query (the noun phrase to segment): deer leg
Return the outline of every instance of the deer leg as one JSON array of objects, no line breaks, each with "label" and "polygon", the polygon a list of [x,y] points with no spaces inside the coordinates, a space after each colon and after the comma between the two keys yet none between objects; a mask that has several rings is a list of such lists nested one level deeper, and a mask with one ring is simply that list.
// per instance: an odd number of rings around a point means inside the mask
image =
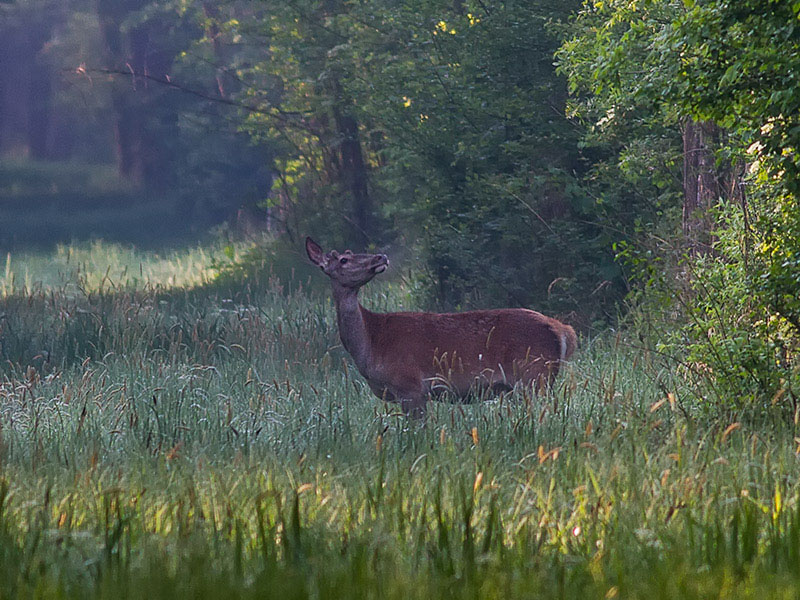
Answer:
[{"label": "deer leg", "polygon": [[368,381],[368,385],[376,397],[383,401],[393,403],[397,401],[393,393],[389,391],[387,387]]},{"label": "deer leg", "polygon": [[513,391],[513,386],[506,382],[502,381],[499,381],[492,384],[490,388],[492,395],[496,396],[505,393]]},{"label": "deer leg", "polygon": [[536,381],[536,390],[538,394],[547,393],[551,388],[559,369],[559,362],[556,361],[546,363],[544,369],[537,374]]},{"label": "deer leg", "polygon": [[373,382],[368,381],[368,385],[376,396],[383,401],[394,403],[400,403],[403,413],[408,417],[416,419],[421,419],[425,417],[426,413],[426,409],[427,395],[416,392],[401,392],[397,390],[390,391],[389,387]]},{"label": "deer leg", "polygon": [[427,413],[426,405],[427,401],[427,397],[418,397],[420,396],[412,398],[402,398],[400,401],[402,412],[408,417],[416,420],[420,420],[424,419]]}]

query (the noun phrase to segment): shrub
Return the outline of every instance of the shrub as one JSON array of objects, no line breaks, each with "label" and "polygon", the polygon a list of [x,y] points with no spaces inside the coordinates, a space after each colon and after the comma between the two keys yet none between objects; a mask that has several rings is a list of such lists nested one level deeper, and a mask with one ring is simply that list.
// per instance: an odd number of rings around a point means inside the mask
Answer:
[{"label": "shrub", "polygon": [[[770,257],[766,252],[765,231],[772,221],[771,212],[757,214],[751,223],[740,205],[720,204],[715,211],[716,228],[712,252],[694,257],[683,255],[674,268],[669,268],[670,255],[662,250],[651,254],[623,248],[621,254],[636,270],[643,284],[634,300],[638,308],[634,313],[638,328],[655,341],[657,350],[670,356],[691,376],[697,377],[705,382],[706,398],[733,410],[750,409],[761,410],[777,404],[796,410],[800,383],[800,332],[779,310],[774,295],[767,294],[765,287],[770,267]],[[751,203],[749,210],[759,209],[761,202]]]}]

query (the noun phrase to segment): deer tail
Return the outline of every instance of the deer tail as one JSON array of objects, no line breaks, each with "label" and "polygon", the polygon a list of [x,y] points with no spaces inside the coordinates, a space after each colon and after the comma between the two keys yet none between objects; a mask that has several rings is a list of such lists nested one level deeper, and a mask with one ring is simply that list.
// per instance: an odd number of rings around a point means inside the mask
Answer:
[{"label": "deer tail", "polygon": [[560,348],[561,352],[560,356],[560,360],[563,361],[569,358],[574,352],[577,347],[577,337],[573,328],[568,325],[563,325],[559,334]]}]

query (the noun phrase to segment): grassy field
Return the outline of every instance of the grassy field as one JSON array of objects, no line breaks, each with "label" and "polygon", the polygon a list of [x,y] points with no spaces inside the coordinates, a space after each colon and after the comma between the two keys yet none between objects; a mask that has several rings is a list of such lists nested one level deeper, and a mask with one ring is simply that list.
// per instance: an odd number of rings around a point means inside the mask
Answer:
[{"label": "grassy field", "polygon": [[[340,347],[330,298],[306,287],[303,272],[285,268],[300,254],[275,258],[282,265],[240,282],[234,277],[215,283],[213,265],[226,261],[232,249],[190,249],[159,256],[104,244],[61,248],[52,255],[9,255],[0,284],[0,598],[666,598],[796,598],[800,593],[800,500],[797,426],[780,410],[738,420],[718,409],[671,364],[630,344],[624,335],[586,340],[551,394],[533,399],[525,390],[477,405],[435,404],[426,424],[411,423],[372,396]],[[402,280],[368,286],[363,302],[378,311],[409,308],[411,294]]]}]

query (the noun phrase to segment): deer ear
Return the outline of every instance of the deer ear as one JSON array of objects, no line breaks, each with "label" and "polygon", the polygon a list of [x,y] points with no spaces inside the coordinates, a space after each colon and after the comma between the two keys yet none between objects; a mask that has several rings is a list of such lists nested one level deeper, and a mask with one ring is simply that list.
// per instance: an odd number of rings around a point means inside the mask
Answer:
[{"label": "deer ear", "polygon": [[324,268],[326,261],[322,248],[308,236],[306,239],[306,249],[308,256],[312,263]]}]

